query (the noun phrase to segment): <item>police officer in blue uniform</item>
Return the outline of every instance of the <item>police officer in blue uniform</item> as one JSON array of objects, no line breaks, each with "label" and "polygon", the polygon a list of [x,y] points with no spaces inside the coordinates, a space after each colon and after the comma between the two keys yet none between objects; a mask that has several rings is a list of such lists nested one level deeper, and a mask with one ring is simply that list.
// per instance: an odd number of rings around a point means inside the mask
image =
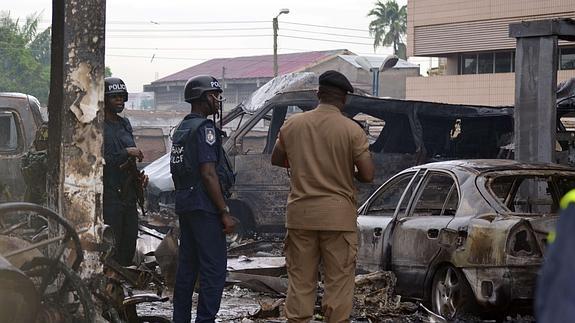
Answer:
[{"label": "police officer in blue uniform", "polygon": [[175,323],[191,321],[192,297],[196,280],[199,279],[199,295],[195,322],[214,322],[219,309],[226,276],[227,256],[225,235],[233,232],[236,221],[231,215],[226,202],[234,177],[221,143],[222,132],[206,117],[217,114],[222,101],[220,97],[222,90],[219,83],[214,77],[202,75],[193,77],[186,83],[184,91],[185,101],[191,104],[191,111],[178,126],[173,136],[170,165],[173,180],[176,190],[176,213],[178,214],[181,233],[178,260],[178,267],[174,292],[174,306],[173,319]]},{"label": "police officer in blue uniform", "polygon": [[103,214],[105,223],[111,226],[115,234],[116,242],[113,258],[122,266],[131,266],[135,251],[138,227],[137,199],[136,186],[139,182],[124,168],[129,158],[134,158],[141,162],[144,154],[136,146],[132,133],[132,128],[128,119],[117,114],[123,111],[125,103],[128,99],[128,94],[125,84],[120,78],[108,77],[105,81],[105,111],[104,134],[104,157],[105,161],[104,170]]}]

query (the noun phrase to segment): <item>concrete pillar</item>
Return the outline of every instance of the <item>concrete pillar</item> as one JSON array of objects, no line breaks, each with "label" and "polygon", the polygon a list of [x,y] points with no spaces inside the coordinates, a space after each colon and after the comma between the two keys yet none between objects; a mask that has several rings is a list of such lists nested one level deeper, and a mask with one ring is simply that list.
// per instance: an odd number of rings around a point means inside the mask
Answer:
[{"label": "concrete pillar", "polygon": [[88,230],[80,236],[85,253],[83,276],[101,271],[101,265],[94,248],[95,244],[100,240],[100,232],[103,223],[102,212],[103,143],[104,65],[105,0],[80,1],[76,0],[53,0],[52,31],[52,58],[49,106],[48,194],[50,206],[72,222],[78,230]]},{"label": "concrete pillar", "polygon": [[557,46],[558,42],[557,36],[548,36],[546,37],[530,37],[518,38],[515,66],[515,108],[514,112],[515,128],[515,160],[527,162],[554,162],[554,156],[556,125],[556,90],[558,50]]},{"label": "concrete pillar", "polygon": [[515,131],[515,160],[530,162],[555,162],[556,112],[556,92],[558,57],[558,39],[575,41],[575,21],[571,19],[549,19],[509,24],[509,36],[517,39],[515,66],[515,107],[514,111]]}]

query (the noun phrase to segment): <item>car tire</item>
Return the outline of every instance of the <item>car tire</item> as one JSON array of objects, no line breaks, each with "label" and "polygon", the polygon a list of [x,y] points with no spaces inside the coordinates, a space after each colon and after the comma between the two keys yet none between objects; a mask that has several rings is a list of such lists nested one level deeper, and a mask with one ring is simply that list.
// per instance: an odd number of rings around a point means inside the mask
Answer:
[{"label": "car tire", "polygon": [[474,295],[463,273],[458,269],[450,265],[446,265],[439,268],[436,272],[433,279],[431,287],[431,305],[433,312],[440,315],[448,320],[451,320],[464,314],[474,313],[476,306]]}]

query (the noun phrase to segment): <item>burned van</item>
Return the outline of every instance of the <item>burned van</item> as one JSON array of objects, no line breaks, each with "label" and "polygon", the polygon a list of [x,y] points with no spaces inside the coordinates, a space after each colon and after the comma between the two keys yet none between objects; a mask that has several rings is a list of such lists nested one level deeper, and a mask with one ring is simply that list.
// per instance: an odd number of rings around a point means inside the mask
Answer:
[{"label": "burned van", "polygon": [[[499,108],[479,106],[456,105],[381,98],[358,94],[353,94],[348,97],[344,114],[361,126],[369,138],[370,146],[376,166],[376,177],[373,184],[358,183],[358,203],[363,203],[374,189],[393,175],[409,167],[432,161],[467,158],[496,158],[500,147],[509,144],[513,138],[513,110],[507,107]],[[272,166],[270,161],[272,150],[280,129],[286,119],[295,114],[313,109],[317,104],[317,83],[300,81],[296,87],[283,87],[279,90],[271,86],[264,86],[253,94],[251,98],[227,114],[223,120],[224,128],[231,133],[225,140],[224,147],[230,158],[236,177],[236,182],[229,205],[233,214],[242,220],[242,229],[272,232],[284,230],[285,210],[289,188],[289,173],[285,169]],[[150,175],[151,190],[159,193],[173,190],[169,170],[169,159],[164,157],[152,164],[146,172]]]}]

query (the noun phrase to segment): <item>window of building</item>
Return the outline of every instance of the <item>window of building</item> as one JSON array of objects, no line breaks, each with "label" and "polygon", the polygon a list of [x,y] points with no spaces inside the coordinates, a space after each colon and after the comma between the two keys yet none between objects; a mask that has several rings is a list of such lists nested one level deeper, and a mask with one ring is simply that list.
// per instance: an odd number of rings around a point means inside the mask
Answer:
[{"label": "window of building", "polygon": [[[460,54],[459,59],[458,74],[479,74],[502,73],[509,73],[514,72],[515,66],[515,51],[499,51],[497,52],[469,53]],[[571,70],[575,69],[575,47],[564,47],[559,49],[559,70]]]},{"label": "window of building", "polygon": [[496,52],[494,56],[495,56],[495,73],[509,73],[513,71],[514,59],[514,57],[513,52]]},{"label": "window of building", "polygon": [[460,74],[476,74],[477,72],[477,54],[465,54],[461,55],[461,69],[462,73]]},{"label": "window of building", "polygon": [[560,51],[560,61],[559,65],[561,70],[570,70],[575,69],[575,47],[570,47],[572,48],[561,48]]},{"label": "window of building", "polygon": [[489,74],[494,72],[493,68],[494,64],[494,53],[480,53],[482,54],[478,54],[478,74]]},{"label": "window of building", "polygon": [[490,52],[467,54],[460,54],[459,59],[459,74],[480,74],[503,73],[514,72],[514,52],[510,51],[505,51],[503,52]]}]

